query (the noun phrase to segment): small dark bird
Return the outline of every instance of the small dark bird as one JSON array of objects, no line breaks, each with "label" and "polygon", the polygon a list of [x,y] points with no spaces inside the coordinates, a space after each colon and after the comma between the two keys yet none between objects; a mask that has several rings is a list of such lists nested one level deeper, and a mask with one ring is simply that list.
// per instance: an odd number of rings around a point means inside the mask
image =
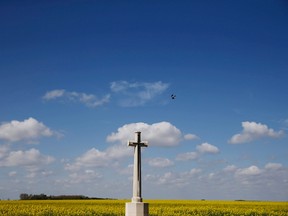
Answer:
[{"label": "small dark bird", "polygon": [[171,98],[174,99],[176,98],[176,95],[175,94],[171,94]]}]

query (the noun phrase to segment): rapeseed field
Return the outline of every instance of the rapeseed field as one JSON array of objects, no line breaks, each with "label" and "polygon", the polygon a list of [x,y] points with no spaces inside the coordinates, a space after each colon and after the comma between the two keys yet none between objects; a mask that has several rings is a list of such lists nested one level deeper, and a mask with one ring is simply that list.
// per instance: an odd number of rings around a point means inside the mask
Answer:
[{"label": "rapeseed field", "polygon": [[[241,216],[288,216],[288,202],[248,201],[204,201],[182,200],[146,200],[149,204],[149,216],[186,216],[190,215],[197,216],[228,216],[232,215]],[[125,203],[131,201],[125,200],[47,200],[41,201],[37,200],[20,200],[18,201],[0,201],[0,215],[7,216],[93,216],[125,216]]]}]

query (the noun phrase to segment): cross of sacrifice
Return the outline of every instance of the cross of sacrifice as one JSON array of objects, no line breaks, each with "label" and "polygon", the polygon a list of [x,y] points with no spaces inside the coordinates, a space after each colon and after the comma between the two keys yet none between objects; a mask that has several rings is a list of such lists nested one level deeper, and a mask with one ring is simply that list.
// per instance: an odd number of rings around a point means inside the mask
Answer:
[{"label": "cross of sacrifice", "polygon": [[141,185],[141,147],[146,147],[148,146],[148,142],[146,141],[142,141],[141,143],[141,132],[137,131],[136,133],[135,131],[135,136],[136,142],[132,141],[128,141],[128,146],[133,146],[134,148],[134,162],[133,181],[133,192],[132,203],[137,203],[142,202]]}]

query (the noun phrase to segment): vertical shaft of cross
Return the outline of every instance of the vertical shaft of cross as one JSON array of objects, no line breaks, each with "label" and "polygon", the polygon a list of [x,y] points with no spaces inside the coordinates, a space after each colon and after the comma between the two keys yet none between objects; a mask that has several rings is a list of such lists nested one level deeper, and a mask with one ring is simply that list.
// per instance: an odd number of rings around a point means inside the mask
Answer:
[{"label": "vertical shaft of cross", "polygon": [[[134,163],[133,180],[133,200],[137,202],[142,202],[142,198],[141,189],[142,186],[141,181],[141,149],[139,145],[137,144],[134,148]],[[137,143],[139,142],[137,139]]]},{"label": "vertical shaft of cross", "polygon": [[141,132],[137,131],[139,132],[135,132],[135,136],[136,142],[133,142],[129,141],[128,144],[130,146],[134,146],[134,160],[133,179],[133,193],[132,202],[142,202],[142,198],[141,189],[142,185],[141,184],[141,147],[148,147],[147,142],[141,142]]}]

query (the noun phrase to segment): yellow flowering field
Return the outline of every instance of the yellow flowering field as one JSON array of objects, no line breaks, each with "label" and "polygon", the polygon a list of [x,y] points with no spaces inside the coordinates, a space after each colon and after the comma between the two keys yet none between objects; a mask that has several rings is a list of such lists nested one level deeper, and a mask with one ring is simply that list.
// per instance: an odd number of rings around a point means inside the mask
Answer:
[{"label": "yellow flowering field", "polygon": [[[206,216],[228,216],[232,215],[241,216],[288,216],[288,202],[271,202],[249,201],[207,201],[173,200],[148,200],[150,216],[186,216],[190,215],[199,216],[205,215]],[[125,202],[130,202],[126,200],[46,200],[42,201],[36,200],[21,200],[17,201],[0,201],[0,215],[9,216],[19,215],[24,216],[79,216],[83,215],[88,216],[92,215],[96,216],[100,215],[107,216],[125,215]]]}]

